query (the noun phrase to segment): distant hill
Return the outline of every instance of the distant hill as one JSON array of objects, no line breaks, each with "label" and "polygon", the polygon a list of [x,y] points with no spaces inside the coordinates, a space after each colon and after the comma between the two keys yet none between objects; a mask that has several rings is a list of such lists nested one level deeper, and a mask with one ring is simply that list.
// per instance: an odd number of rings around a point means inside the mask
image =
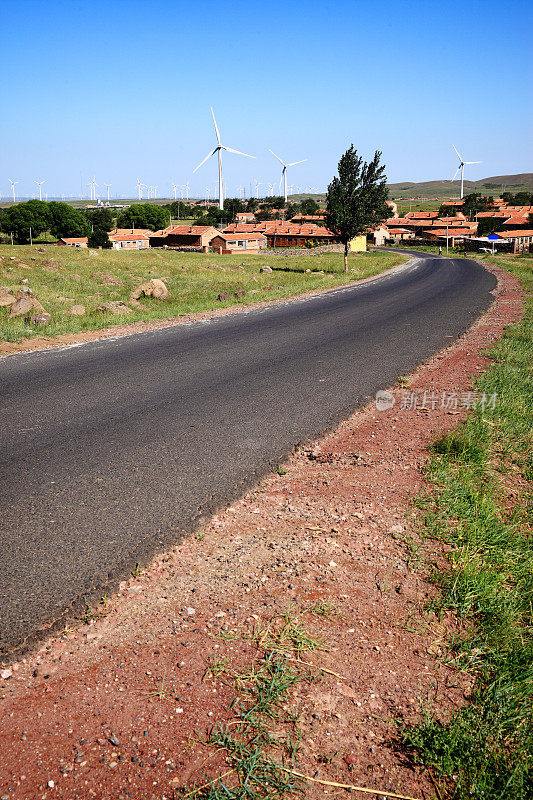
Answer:
[{"label": "distant hill", "polygon": [[[441,181],[411,182],[407,181],[398,183],[388,184],[389,197],[393,199],[458,197],[460,189],[460,181],[439,180]],[[499,195],[506,190],[515,193],[522,190],[533,191],[533,173],[519,173],[521,174],[492,176],[475,181],[464,180],[464,186],[465,194],[476,191],[489,195]]]}]

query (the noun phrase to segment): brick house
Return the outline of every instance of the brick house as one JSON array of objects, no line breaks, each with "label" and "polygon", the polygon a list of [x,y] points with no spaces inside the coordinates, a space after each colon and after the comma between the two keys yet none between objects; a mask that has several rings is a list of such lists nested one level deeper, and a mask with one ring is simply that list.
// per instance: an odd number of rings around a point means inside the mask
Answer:
[{"label": "brick house", "polygon": [[135,232],[108,234],[109,239],[112,244],[113,249],[118,250],[128,249],[129,250],[134,249],[138,250],[142,249],[146,249],[150,247],[150,239],[148,235],[135,231]]},{"label": "brick house", "polygon": [[194,226],[182,225],[171,225],[164,229],[153,234],[150,238],[150,247],[191,248],[204,252],[208,252],[212,239],[221,232],[214,227],[198,225]]},{"label": "brick house", "polygon": [[260,233],[234,233],[218,232],[217,236],[212,239],[210,245],[212,251],[222,254],[229,254],[243,252],[247,254],[256,254],[267,247],[267,237]]}]

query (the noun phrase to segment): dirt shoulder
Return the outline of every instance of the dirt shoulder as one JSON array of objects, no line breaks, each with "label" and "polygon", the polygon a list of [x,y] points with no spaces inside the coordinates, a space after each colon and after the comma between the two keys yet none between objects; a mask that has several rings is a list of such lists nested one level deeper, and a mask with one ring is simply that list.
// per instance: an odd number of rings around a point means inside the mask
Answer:
[{"label": "dirt shoulder", "polygon": [[234,305],[172,317],[168,319],[149,321],[138,321],[113,325],[99,330],[89,330],[52,336],[36,336],[17,342],[0,341],[0,357],[15,354],[82,344],[82,343],[146,332],[197,322],[237,313],[248,312],[252,310],[286,303],[298,299],[307,299],[324,293],[367,283],[412,264],[417,258],[408,259],[405,255],[405,262],[373,276],[313,290],[274,300]]},{"label": "dirt shoulder", "polygon": [[[233,686],[208,668],[215,661],[246,666],[253,656],[249,631],[291,606],[314,635],[323,637],[325,649],[308,653],[307,662],[328,670],[321,682],[299,683],[289,704],[299,715],[303,740],[293,768],[316,779],[369,787],[384,797],[393,792],[421,799],[435,796],[429,779],[411,766],[396,745],[393,717],[416,720],[422,703],[432,703],[443,716],[463,701],[470,683],[439,659],[444,633],[455,626],[452,618],[440,622],[423,608],[434,590],[423,572],[423,555],[444,556],[442,546],[418,540],[410,502],[423,486],[421,468],[436,432],[452,429],[466,412],[461,398],[487,362],[482,351],[521,315],[522,295],[517,279],[496,267],[490,267],[499,279],[495,302],[469,332],[412,374],[408,389],[393,388],[394,406],[381,412],[372,404],[352,416],[310,449],[294,454],[286,465],[287,474],[275,474],[152,564],[148,570],[122,584],[117,595],[101,605],[92,618],[52,638],[35,653],[3,671],[0,686],[2,765],[0,769],[1,798],[173,798],[180,787],[228,771],[222,753],[202,743],[213,723],[232,719]],[[459,407],[409,408],[408,394],[459,395]],[[340,795],[334,787],[309,782],[303,791],[306,799]],[[335,612],[324,616],[305,610],[318,603],[329,603]]]}]

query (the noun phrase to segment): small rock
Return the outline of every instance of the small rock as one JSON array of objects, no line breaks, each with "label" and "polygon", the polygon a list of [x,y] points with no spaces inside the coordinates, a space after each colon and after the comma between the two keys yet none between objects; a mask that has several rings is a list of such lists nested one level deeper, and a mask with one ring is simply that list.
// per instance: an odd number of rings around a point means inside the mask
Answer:
[{"label": "small rock", "polygon": [[358,763],[358,759],[356,755],[352,753],[351,753],[344,755],[343,760],[348,766],[352,766],[357,764]]},{"label": "small rock", "polygon": [[235,297],[239,298],[244,296],[245,295],[245,291],[244,289],[240,289],[234,292],[235,296]]},{"label": "small rock", "polygon": [[114,276],[104,272],[105,273],[96,273],[91,275],[92,278],[99,280],[102,285],[119,286],[123,285],[121,280]]},{"label": "small rock", "polygon": [[268,266],[265,265],[260,268],[260,273],[272,273],[273,269]]},{"label": "small rock", "polygon": [[25,277],[20,279],[19,283],[25,285],[29,283],[28,278]]},{"label": "small rock", "polygon": [[398,534],[402,533],[404,529],[402,525],[400,524],[395,524],[389,528],[389,533],[398,533]]},{"label": "small rock", "polygon": [[67,313],[70,315],[77,316],[81,316],[85,314],[86,313],[86,309],[84,305],[80,304],[74,304],[68,309]]},{"label": "small rock", "polygon": [[55,785],[54,781],[53,780],[49,780],[47,783],[47,787],[53,789]]},{"label": "small rock", "polygon": [[228,292],[222,292],[224,293],[220,293],[217,297],[217,301],[222,302],[230,299],[230,296]]},{"label": "small rock", "polygon": [[121,314],[127,314],[132,313],[132,309],[127,306],[126,304],[121,301],[110,301],[100,305],[96,308],[96,312],[105,313],[111,313],[116,315]]},{"label": "small rock", "polygon": [[51,314],[46,312],[41,313],[33,314],[26,318],[26,321],[30,324],[36,326],[45,326],[50,324],[51,318]]},{"label": "small rock", "polygon": [[111,734],[111,735],[109,738],[109,742],[115,746],[115,747],[119,746],[120,743],[117,737],[113,734]]},{"label": "small rock", "polygon": [[12,677],[12,670],[10,669],[3,669],[0,674],[0,677],[4,680],[6,680]]},{"label": "small rock", "polygon": [[187,607],[186,610],[186,612],[188,616],[192,616],[196,613],[195,609],[191,607]]}]

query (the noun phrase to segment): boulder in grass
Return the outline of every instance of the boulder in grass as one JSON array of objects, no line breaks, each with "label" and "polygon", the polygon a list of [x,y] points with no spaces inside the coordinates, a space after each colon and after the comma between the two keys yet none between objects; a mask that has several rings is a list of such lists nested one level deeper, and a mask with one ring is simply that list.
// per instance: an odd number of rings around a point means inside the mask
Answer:
[{"label": "boulder in grass", "polygon": [[9,318],[14,318],[26,315],[28,312],[32,311],[34,307],[32,298],[28,297],[22,297],[17,299],[11,307]]},{"label": "boulder in grass", "polygon": [[149,297],[151,296],[160,300],[165,300],[170,298],[171,294],[164,282],[160,279],[155,278],[142,284],[132,291],[129,298],[130,302],[137,307],[142,307],[138,300],[142,296]]},{"label": "boulder in grass", "polygon": [[0,307],[10,307],[15,304],[17,299],[8,287],[0,286]]},{"label": "boulder in grass", "polygon": [[81,316],[85,315],[86,311],[86,309],[84,305],[80,304],[74,304],[69,308],[67,312],[69,315],[76,316]]},{"label": "boulder in grass", "polygon": [[230,298],[230,294],[227,292],[223,292],[218,295],[217,299],[219,302],[223,302],[229,300]]},{"label": "boulder in grass", "polygon": [[109,313],[117,315],[120,314],[127,314],[132,313],[132,309],[121,301],[109,301],[102,304],[96,308],[96,312],[105,313]]},{"label": "boulder in grass", "polygon": [[260,273],[272,273],[272,268],[268,266],[265,265],[260,268]]}]

